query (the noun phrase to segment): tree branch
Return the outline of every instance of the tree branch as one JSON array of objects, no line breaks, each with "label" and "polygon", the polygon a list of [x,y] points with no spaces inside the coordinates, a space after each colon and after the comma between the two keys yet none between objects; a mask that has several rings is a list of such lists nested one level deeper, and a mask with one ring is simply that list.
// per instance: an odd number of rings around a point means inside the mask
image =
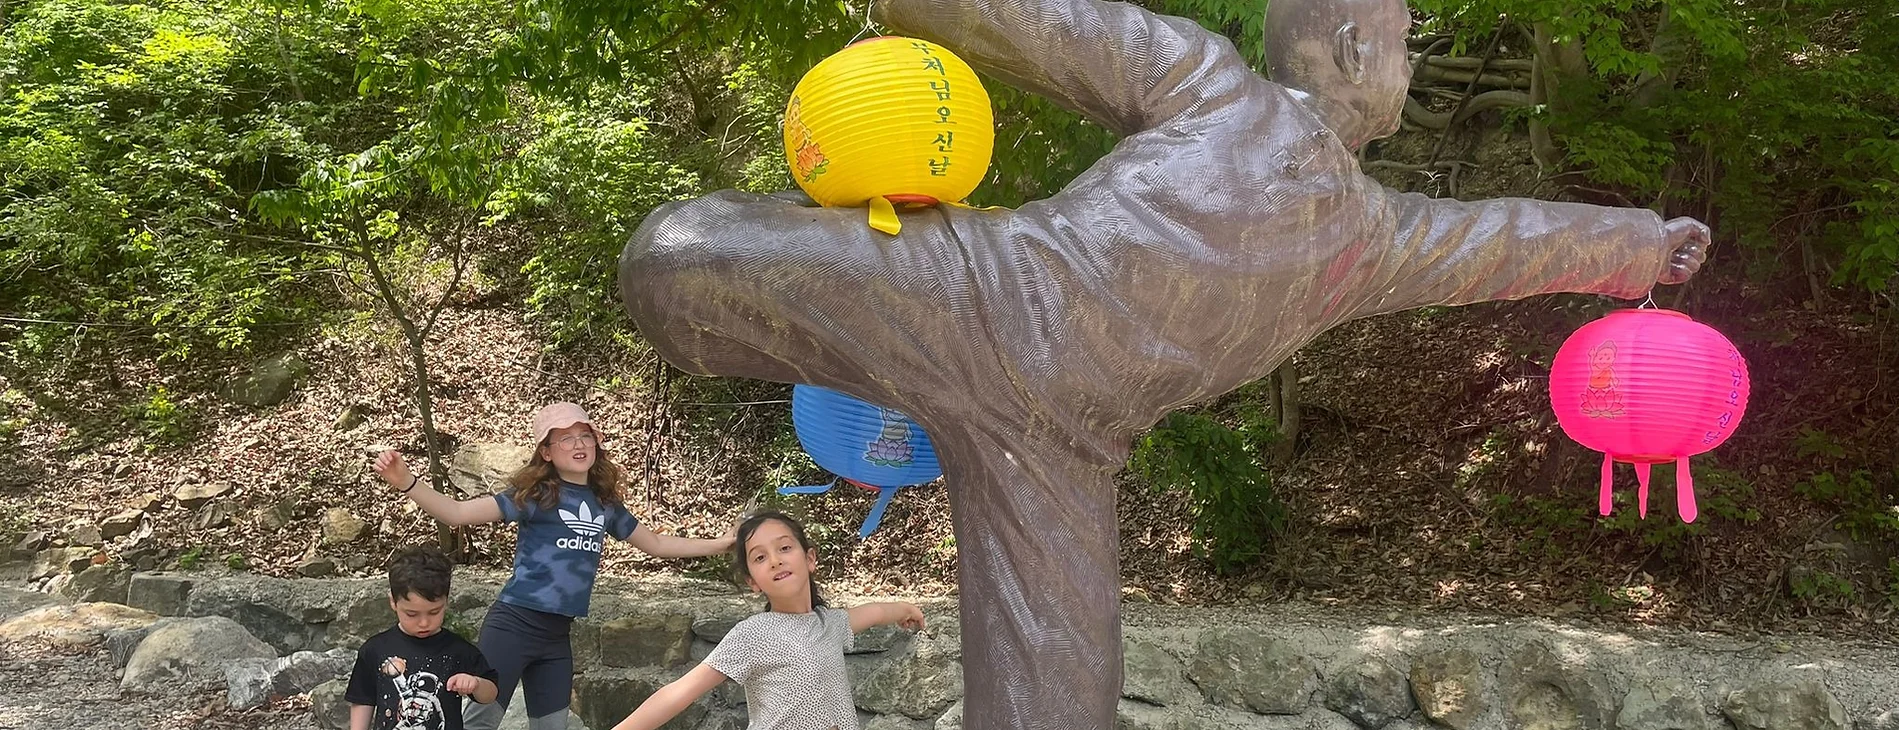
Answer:
[{"label": "tree branch", "polygon": [[1488,64],[1494,56],[1501,42],[1502,30],[1495,31],[1490,44],[1467,85],[1463,96],[1452,113],[1452,121],[1440,133],[1427,160],[1427,165],[1436,163],[1451,132],[1460,120],[1476,89],[1480,80],[1485,76],[1484,72]]},{"label": "tree branch", "polygon": [[645,49],[638,51],[636,55],[648,55],[664,49],[675,42],[694,26],[713,8],[723,3],[725,0],[710,0],[704,4],[689,18],[684,21],[669,35]]}]

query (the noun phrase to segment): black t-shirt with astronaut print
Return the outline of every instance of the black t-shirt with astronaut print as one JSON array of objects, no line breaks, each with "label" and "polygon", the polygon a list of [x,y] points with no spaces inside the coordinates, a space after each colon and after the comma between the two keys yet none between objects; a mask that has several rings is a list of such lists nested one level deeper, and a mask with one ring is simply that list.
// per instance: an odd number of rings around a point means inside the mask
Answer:
[{"label": "black t-shirt with astronaut print", "polygon": [[445,689],[450,676],[464,673],[494,681],[497,676],[477,647],[454,633],[443,629],[425,638],[415,638],[393,627],[367,640],[360,649],[344,696],[350,705],[374,705],[373,730],[462,730],[462,697]]}]

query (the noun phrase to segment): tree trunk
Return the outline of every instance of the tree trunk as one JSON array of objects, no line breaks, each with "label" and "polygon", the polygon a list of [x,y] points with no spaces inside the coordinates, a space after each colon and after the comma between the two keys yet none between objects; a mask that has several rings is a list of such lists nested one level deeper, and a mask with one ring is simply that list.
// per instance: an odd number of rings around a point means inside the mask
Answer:
[{"label": "tree trunk", "polygon": [[1812,245],[1812,240],[1810,236],[1801,236],[1800,243],[1802,266],[1809,289],[1812,310],[1814,314],[1821,314],[1825,312],[1826,304],[1823,286],[1818,272],[1820,263]]},{"label": "tree trunk", "polygon": [[1555,142],[1548,124],[1548,115],[1561,111],[1561,87],[1564,80],[1583,76],[1588,72],[1581,41],[1575,40],[1557,43],[1547,22],[1534,25],[1535,67],[1531,75],[1531,104],[1543,106],[1545,113],[1531,119],[1529,126],[1533,155],[1540,167],[1546,172],[1559,169],[1565,153]]},{"label": "tree trunk", "polygon": [[1632,95],[1633,103],[1640,108],[1653,107],[1663,92],[1673,87],[1689,52],[1693,39],[1682,30],[1679,23],[1672,22],[1672,13],[1664,7],[1655,32],[1655,39],[1651,46],[1651,53],[1658,58],[1659,72],[1645,73],[1637,78]]},{"label": "tree trunk", "polygon": [[284,12],[282,7],[277,7],[276,12],[274,38],[293,92],[293,98],[299,101],[303,101],[304,97],[291,53],[283,34],[283,26]]},{"label": "tree trunk", "polygon": [[1301,414],[1298,401],[1298,374],[1294,359],[1290,356],[1273,371],[1275,400],[1277,407],[1276,416],[1278,420],[1277,428],[1281,440],[1274,446],[1274,462],[1281,466],[1289,464],[1294,457],[1301,424]]},{"label": "tree trunk", "polygon": [[[446,494],[450,493],[440,452],[439,438],[433,420],[433,406],[426,352],[426,335],[418,330],[412,324],[404,328],[410,351],[411,363],[415,379],[414,395],[426,449],[431,489]],[[438,523],[437,529],[439,545],[443,551],[451,555],[459,554],[460,542],[454,528],[444,523]]]},{"label": "tree trunk", "polygon": [[[414,383],[413,396],[417,407],[427,455],[430,485],[435,491],[447,494],[446,475],[439,450],[439,439],[433,420],[432,391],[428,372],[426,348],[426,329],[417,325],[380,263],[366,230],[366,223],[358,216],[354,222],[354,231],[359,243],[358,255],[363,258],[379,296],[402,332],[408,346]],[[451,555],[459,554],[459,539],[453,528],[446,524],[438,524],[438,541],[442,549]],[[429,325],[434,324],[432,315]]]}]

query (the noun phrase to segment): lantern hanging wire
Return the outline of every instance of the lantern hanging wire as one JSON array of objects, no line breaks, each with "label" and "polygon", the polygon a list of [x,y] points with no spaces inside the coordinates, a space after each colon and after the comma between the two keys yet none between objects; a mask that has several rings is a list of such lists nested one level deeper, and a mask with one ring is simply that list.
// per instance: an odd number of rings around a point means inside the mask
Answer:
[{"label": "lantern hanging wire", "polygon": [[867,0],[864,7],[864,23],[862,29],[846,44],[847,46],[860,40],[871,31],[873,23],[871,15],[875,0]]}]

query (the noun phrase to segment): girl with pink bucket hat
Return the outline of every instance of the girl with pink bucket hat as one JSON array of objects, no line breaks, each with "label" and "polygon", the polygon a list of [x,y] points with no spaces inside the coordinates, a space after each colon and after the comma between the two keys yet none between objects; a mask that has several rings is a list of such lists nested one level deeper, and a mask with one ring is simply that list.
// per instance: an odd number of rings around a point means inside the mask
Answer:
[{"label": "girl with pink bucket hat", "polygon": [[533,418],[532,431],[536,448],[526,465],[508,478],[508,489],[491,496],[462,501],[424,487],[395,450],[386,451],[377,457],[374,468],[382,480],[440,521],[456,527],[506,521],[520,524],[512,575],[484,618],[478,644],[491,666],[497,670],[499,694],[494,703],[473,706],[465,720],[465,728],[487,730],[497,727],[519,682],[524,689],[530,730],[565,728],[574,672],[569,630],[574,619],[587,614],[605,537],[610,535],[656,557],[679,558],[710,556],[732,549],[735,531],[714,539],[694,539],[656,534],[625,508],[622,490],[623,471],[606,457],[590,417],[578,404],[559,402],[545,406]]}]

